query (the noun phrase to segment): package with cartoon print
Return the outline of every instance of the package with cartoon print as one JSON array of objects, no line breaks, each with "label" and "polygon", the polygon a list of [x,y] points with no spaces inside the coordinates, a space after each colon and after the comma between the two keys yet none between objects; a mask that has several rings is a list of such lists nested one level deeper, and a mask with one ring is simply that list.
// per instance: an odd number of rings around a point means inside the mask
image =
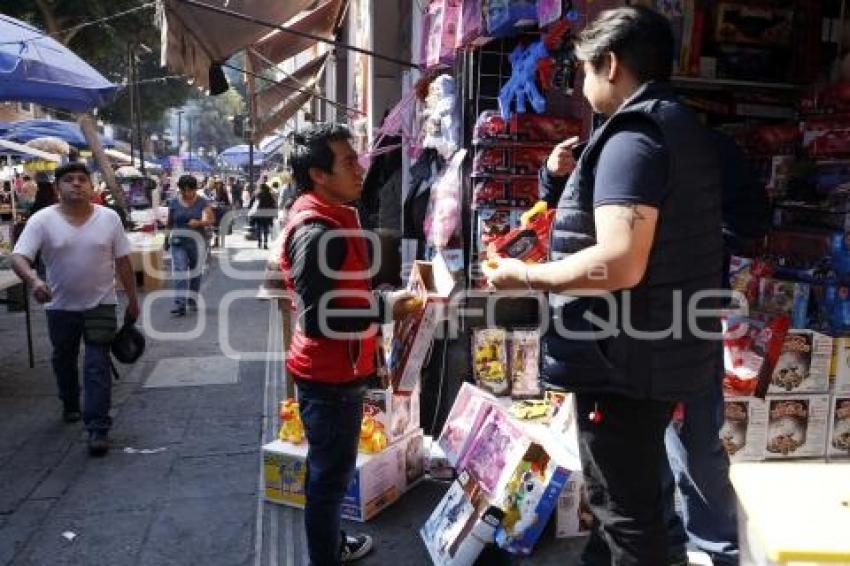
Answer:
[{"label": "package with cartoon print", "polygon": [[457,467],[458,463],[465,455],[470,445],[475,432],[497,403],[496,398],[471,384],[464,382],[456,397],[437,442],[447,461],[453,466]]},{"label": "package with cartoon print", "polygon": [[734,397],[724,399],[724,421],[719,434],[721,442],[729,457],[730,461],[756,461],[763,460],[766,441],[768,414],[767,404],[764,400],[753,397]]},{"label": "package with cartoon print", "polygon": [[505,486],[531,443],[526,434],[498,408],[490,411],[480,427],[474,431],[474,437],[467,452],[458,464],[458,469],[466,470],[476,478],[486,492],[497,499],[504,493]]},{"label": "package with cartoon print", "polygon": [[722,318],[723,331],[724,373],[723,382],[724,396],[737,396],[764,395],[768,387],[770,377],[782,351],[782,346],[790,325],[789,315],[781,315],[751,312],[749,316],[727,316]]},{"label": "package with cartoon print", "polygon": [[480,244],[480,248],[485,248],[491,243],[508,234],[515,228],[519,226],[521,213],[519,210],[510,208],[484,208],[478,210],[478,236]]},{"label": "package with cartoon print", "polygon": [[830,431],[827,444],[827,456],[830,458],[850,458],[850,396],[835,396],[832,400],[832,404],[830,418]]},{"label": "package with cartoon print", "polygon": [[829,413],[829,395],[791,395],[789,396],[770,396],[765,400],[768,404],[768,422],[765,452],[765,457],[771,459],[781,459],[811,457],[823,457],[825,453]]},{"label": "package with cartoon print", "polygon": [[479,387],[496,396],[504,396],[510,393],[511,383],[508,365],[508,355],[507,332],[500,328],[481,328],[473,330],[472,350],[473,375],[475,382]]},{"label": "package with cartoon print", "polygon": [[809,330],[793,330],[788,331],[783,342],[782,351],[772,373],[768,393],[826,393],[829,388],[829,369],[832,353],[832,337]]},{"label": "package with cartoon print", "polygon": [[810,289],[810,284],[765,277],[760,280],[758,308],[765,312],[776,314],[786,314],[790,316],[792,328],[806,328],[808,320],[808,309]]}]

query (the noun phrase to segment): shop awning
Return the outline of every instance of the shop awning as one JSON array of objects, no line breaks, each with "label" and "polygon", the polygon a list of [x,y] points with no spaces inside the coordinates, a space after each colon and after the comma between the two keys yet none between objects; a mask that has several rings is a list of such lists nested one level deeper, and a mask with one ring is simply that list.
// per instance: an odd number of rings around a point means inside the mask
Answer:
[{"label": "shop awning", "polygon": [[[279,31],[274,31],[255,43],[252,47],[254,53],[248,52],[255,72],[260,72],[274,64],[279,64],[295,56],[316,44],[317,40]],[[334,31],[342,20],[348,5],[348,0],[326,0],[316,8],[301,15],[287,23],[286,27],[295,31],[311,34],[330,41],[334,39]]]},{"label": "shop awning", "polygon": [[294,92],[311,89],[316,84],[324,69],[328,56],[327,52],[306,64],[279,83],[256,93],[256,111],[258,116],[262,116],[274,111],[275,107],[281,102],[292,96]]},{"label": "shop awning", "polygon": [[[130,164],[131,162],[135,162],[131,156],[116,149],[108,148],[104,150],[104,151],[107,156],[116,161],[122,163]],[[145,169],[154,169],[158,170],[163,168],[159,163],[151,162],[145,160]]]},{"label": "shop awning", "polygon": [[307,103],[311,99],[313,95],[310,91],[296,94],[292,96],[278,109],[270,116],[263,119],[258,118],[256,128],[255,139],[261,139],[270,134],[282,125]]},{"label": "shop awning", "polygon": [[[244,49],[269,34],[269,27],[240,19],[189,4],[180,0],[162,0],[159,20],[162,39],[162,63],[172,71],[192,78],[202,88],[209,88],[209,72],[211,64],[224,62],[237,52]],[[203,4],[239,13],[269,22],[287,22],[311,5],[315,0],[257,1],[248,0],[198,0]]]},{"label": "shop awning", "polygon": [[8,140],[0,139],[0,154],[6,154],[10,153],[23,156],[30,158],[40,159],[50,161],[57,163],[61,162],[61,156],[34,148]]}]

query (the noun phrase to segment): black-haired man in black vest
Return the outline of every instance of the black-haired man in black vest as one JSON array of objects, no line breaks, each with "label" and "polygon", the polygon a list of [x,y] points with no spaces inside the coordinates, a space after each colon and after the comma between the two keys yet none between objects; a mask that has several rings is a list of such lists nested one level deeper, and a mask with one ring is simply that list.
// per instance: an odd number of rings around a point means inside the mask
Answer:
[{"label": "black-haired man in black vest", "polygon": [[[586,565],[667,565],[670,544],[664,514],[670,493],[662,489],[665,453],[664,437],[675,403],[707,394],[717,383],[721,365],[717,292],[722,276],[721,188],[716,152],[709,132],[701,126],[695,115],[678,102],[669,85],[674,47],[668,20],[649,9],[630,7],[605,11],[581,33],[575,47],[585,73],[583,92],[595,112],[609,117],[592,134],[556,202],[557,208],[548,263],[530,266],[513,259],[483,266],[489,282],[494,288],[548,291],[553,314],[543,342],[542,375],[549,385],[576,392],[581,457],[595,523],[583,560]],[[556,168],[569,161],[567,154],[574,142],[560,145],[553,158]]]}]

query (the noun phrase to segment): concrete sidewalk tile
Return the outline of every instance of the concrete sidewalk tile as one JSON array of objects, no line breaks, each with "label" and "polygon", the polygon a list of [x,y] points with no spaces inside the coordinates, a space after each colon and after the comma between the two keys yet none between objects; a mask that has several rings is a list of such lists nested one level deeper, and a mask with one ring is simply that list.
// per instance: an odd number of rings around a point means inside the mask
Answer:
[{"label": "concrete sidewalk tile", "polygon": [[0,486],[4,486],[0,490],[0,515],[14,512],[48,474],[48,468],[22,468],[13,466],[0,469]]},{"label": "concrete sidewalk tile", "polygon": [[7,564],[23,549],[26,543],[34,533],[38,531],[41,525],[48,515],[54,501],[26,501],[16,511],[4,519],[0,519],[0,564]]},{"label": "concrete sidewalk tile", "polygon": [[236,384],[238,380],[238,361],[222,356],[212,357],[183,357],[161,358],[150,374],[144,384],[144,388],[157,388]]},{"label": "concrete sidewalk tile", "polygon": [[127,447],[138,449],[175,448],[183,442],[190,422],[189,414],[178,414],[156,419],[150,417],[129,419],[125,418],[117,418],[110,432],[110,438],[113,449],[120,451]]},{"label": "concrete sidewalk tile", "polygon": [[259,463],[256,451],[251,452],[195,457],[180,457],[175,463],[168,477],[168,499],[200,498],[238,494],[252,495],[257,493],[258,488],[256,479],[259,474]]},{"label": "concrete sidewalk tile", "polygon": [[[144,535],[153,514],[153,509],[102,513],[85,513],[77,515],[51,515],[39,530],[34,533],[16,564],[27,565],[116,565],[133,564],[141,548]],[[62,535],[66,530],[78,535],[71,541],[67,541]]]},{"label": "concrete sidewalk tile", "polygon": [[199,396],[196,407],[196,415],[223,416],[262,416],[262,408],[263,390],[261,384],[246,384],[236,388],[231,387],[228,391],[228,386],[208,386],[203,395]]},{"label": "concrete sidewalk tile", "polygon": [[62,458],[52,467],[47,475],[30,495],[30,500],[58,499],[64,496],[84,471],[88,463],[89,457],[84,443],[78,442],[63,454]]},{"label": "concrete sidewalk tile", "polygon": [[177,389],[139,389],[132,395],[125,402],[116,412],[117,420],[131,422],[137,420],[156,420],[169,419],[175,416],[182,416],[189,417],[195,409],[199,393],[196,388],[181,388]]},{"label": "concrete sidewalk tile", "polygon": [[[195,456],[251,450],[258,450],[262,437],[261,433],[262,417],[258,415],[252,416],[196,416],[189,424],[179,451],[181,456]],[[198,415],[203,415],[199,410]]]},{"label": "concrete sidewalk tile", "polygon": [[139,566],[155,566],[199,564],[206,566],[233,566],[253,564],[254,525],[255,521],[256,503],[254,498],[241,495],[188,499],[177,499],[166,502],[154,516],[152,525],[140,557]]}]

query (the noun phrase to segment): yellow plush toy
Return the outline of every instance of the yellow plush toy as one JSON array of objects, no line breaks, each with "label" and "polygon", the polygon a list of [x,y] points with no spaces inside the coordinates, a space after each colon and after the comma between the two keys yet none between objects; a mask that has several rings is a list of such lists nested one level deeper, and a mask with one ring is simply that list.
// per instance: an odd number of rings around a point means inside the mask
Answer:
[{"label": "yellow plush toy", "polygon": [[388,444],[388,438],[382,423],[376,420],[371,415],[364,415],[361,426],[359,445],[359,451],[366,453],[376,453],[382,451]]},{"label": "yellow plush toy", "polygon": [[294,444],[300,444],[304,439],[304,433],[303,424],[300,419],[299,406],[298,402],[291,398],[280,402],[279,412],[281,424],[279,431],[278,436],[281,441],[290,442]]}]

